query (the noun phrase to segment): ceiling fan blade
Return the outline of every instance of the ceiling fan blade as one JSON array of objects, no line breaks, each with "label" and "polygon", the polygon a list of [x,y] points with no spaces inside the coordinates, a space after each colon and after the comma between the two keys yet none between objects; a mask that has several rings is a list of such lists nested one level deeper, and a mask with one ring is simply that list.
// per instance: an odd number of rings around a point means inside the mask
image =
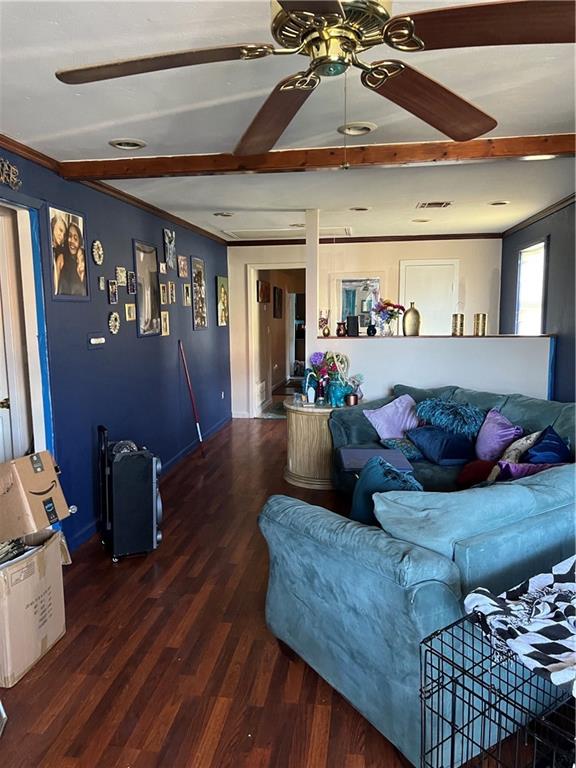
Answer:
[{"label": "ceiling fan blade", "polygon": [[269,44],[238,44],[226,46],[199,49],[177,52],[167,53],[110,62],[73,69],[56,71],[56,77],[61,81],[68,84],[80,84],[175,68],[207,63],[264,57],[272,53],[273,46]]},{"label": "ceiling fan blade", "polygon": [[373,63],[371,71],[363,73],[361,79],[364,86],[378,93],[421,119],[456,141],[466,141],[487,133],[497,125],[497,121],[473,105],[432,79],[402,62],[386,61]]},{"label": "ceiling fan blade", "polygon": [[274,146],[296,114],[320,82],[320,78],[315,74],[307,72],[300,72],[278,83],[256,115],[234,150],[234,155],[245,156],[265,153]]},{"label": "ceiling fan blade", "polygon": [[344,17],[344,13],[341,4],[338,0],[278,0],[279,4],[287,13],[304,12],[308,12],[316,15],[323,16],[336,14]]},{"label": "ceiling fan blade", "polygon": [[[413,21],[415,35],[423,42],[425,50],[480,46],[552,43],[570,43],[575,41],[576,16],[574,0],[506,0],[498,2],[451,7],[417,12],[406,15]],[[391,30],[404,18],[400,16],[391,20],[387,25]]]}]

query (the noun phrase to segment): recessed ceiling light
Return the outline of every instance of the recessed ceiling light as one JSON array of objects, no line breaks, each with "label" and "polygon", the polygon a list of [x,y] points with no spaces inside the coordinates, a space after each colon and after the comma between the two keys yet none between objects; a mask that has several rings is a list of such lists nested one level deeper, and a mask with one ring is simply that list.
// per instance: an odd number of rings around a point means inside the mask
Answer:
[{"label": "recessed ceiling light", "polygon": [[365,212],[371,210],[371,208],[369,207],[354,206],[356,207],[352,207],[348,210],[355,212]]},{"label": "recessed ceiling light", "polygon": [[553,159],[557,156],[553,154],[543,154],[539,155],[535,155],[525,156],[519,159],[525,161],[531,161],[548,160]]},{"label": "recessed ceiling light", "polygon": [[118,138],[120,139],[115,139],[108,142],[110,146],[114,147],[114,148],[126,151],[132,151],[141,149],[146,147],[146,142],[138,139],[126,138]]},{"label": "recessed ceiling light", "polygon": [[339,133],[350,136],[361,136],[373,132],[378,127],[375,123],[369,122],[352,122],[340,126],[336,129]]},{"label": "recessed ceiling light", "polygon": [[510,201],[506,200],[497,200],[489,203],[489,205],[494,206],[504,206],[510,204]]},{"label": "recessed ceiling light", "polygon": [[231,217],[235,214],[233,212],[225,211],[217,211],[219,212],[214,212],[213,215],[217,217]]},{"label": "recessed ceiling light", "polygon": [[427,223],[431,221],[430,219],[419,218],[417,219],[413,219],[412,222],[417,223]]}]

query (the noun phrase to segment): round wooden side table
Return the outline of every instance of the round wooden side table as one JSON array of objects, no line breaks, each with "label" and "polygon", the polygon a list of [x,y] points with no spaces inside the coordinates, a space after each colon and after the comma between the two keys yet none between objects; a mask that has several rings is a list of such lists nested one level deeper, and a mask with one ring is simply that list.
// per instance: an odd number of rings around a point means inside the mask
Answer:
[{"label": "round wooden side table", "polygon": [[305,406],[296,404],[290,400],[285,400],[284,404],[287,414],[288,441],[287,446],[287,465],[284,472],[284,479],[292,485],[306,488],[324,490],[333,488],[331,478],[333,446],[328,424],[328,420],[333,408],[329,407]]}]

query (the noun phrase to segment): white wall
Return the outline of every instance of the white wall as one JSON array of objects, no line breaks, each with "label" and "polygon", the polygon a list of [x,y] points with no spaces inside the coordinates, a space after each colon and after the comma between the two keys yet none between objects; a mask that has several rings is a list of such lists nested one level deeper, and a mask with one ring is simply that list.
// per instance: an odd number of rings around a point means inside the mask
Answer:
[{"label": "white wall", "polygon": [[367,400],[385,396],[394,384],[402,383],[425,388],[447,385],[507,394],[519,393],[544,399],[548,397],[550,346],[550,337],[519,337],[511,336],[489,337],[365,337],[317,339],[313,351],[332,351],[345,353],[350,361],[350,374],[363,373],[365,380],[362,389]]},{"label": "white wall", "polygon": [[[336,326],[336,307],[332,307],[329,287],[331,276],[359,273],[360,277],[380,277],[380,297],[399,301],[400,260],[457,259],[459,263],[458,312],[465,313],[465,328],[471,332],[474,314],[479,312],[488,313],[488,334],[497,334],[499,326],[499,311],[501,256],[501,239],[476,239],[384,242],[376,243],[341,243],[320,245],[318,307],[331,307],[330,323],[333,332]],[[446,308],[449,316],[456,310]]]}]

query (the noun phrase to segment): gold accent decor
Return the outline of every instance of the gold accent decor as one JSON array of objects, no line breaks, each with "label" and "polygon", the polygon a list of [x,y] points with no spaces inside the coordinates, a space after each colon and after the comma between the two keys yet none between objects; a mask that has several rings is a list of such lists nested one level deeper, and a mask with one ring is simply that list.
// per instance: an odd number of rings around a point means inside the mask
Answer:
[{"label": "gold accent decor", "polygon": [[456,313],[452,315],[452,336],[464,336],[464,313]]},{"label": "gold accent decor", "polygon": [[405,67],[401,62],[395,61],[384,61],[378,63],[370,69],[362,73],[361,78],[363,84],[372,89],[377,89],[389,78],[400,74]]},{"label": "gold accent decor", "polygon": [[487,313],[475,313],[473,320],[473,336],[485,336],[487,328]]},{"label": "gold accent decor", "polygon": [[297,89],[298,90],[312,90],[320,84],[321,80],[314,72],[300,72],[282,85],[280,90],[285,91]]},{"label": "gold accent decor", "polygon": [[383,42],[395,49],[406,52],[413,52],[425,49],[424,43],[415,33],[414,21],[409,17],[398,17],[393,19],[385,26],[383,34]]},{"label": "gold accent decor", "polygon": [[264,45],[248,44],[241,50],[241,60],[251,60],[265,57],[274,53],[274,49],[272,45]]}]

